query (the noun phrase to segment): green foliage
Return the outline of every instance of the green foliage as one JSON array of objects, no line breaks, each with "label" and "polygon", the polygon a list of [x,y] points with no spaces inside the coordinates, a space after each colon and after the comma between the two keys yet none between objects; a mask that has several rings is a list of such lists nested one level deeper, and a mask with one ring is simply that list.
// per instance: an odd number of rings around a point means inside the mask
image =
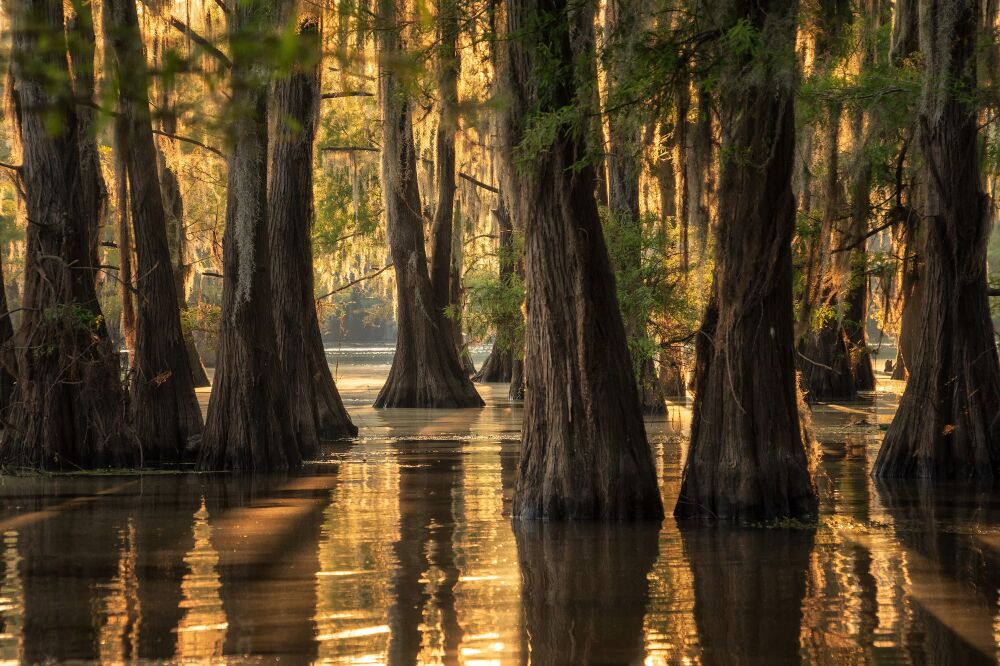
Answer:
[{"label": "green foliage", "polygon": [[[497,274],[478,271],[465,277],[466,302],[464,310],[465,323],[471,339],[484,340],[492,334],[498,347],[504,351],[514,351],[518,356],[522,353],[524,342],[524,319],[522,311],[525,295],[525,285],[520,276],[514,272],[502,279]],[[499,261],[514,264],[523,254],[523,238],[515,233],[509,248],[501,248]]]}]

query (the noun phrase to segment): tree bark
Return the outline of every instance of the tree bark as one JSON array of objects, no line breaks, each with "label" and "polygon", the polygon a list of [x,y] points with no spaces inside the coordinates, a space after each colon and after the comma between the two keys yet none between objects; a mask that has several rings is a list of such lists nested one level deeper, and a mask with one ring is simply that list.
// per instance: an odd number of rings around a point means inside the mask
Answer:
[{"label": "tree bark", "polygon": [[[508,4],[506,50],[502,69],[510,102],[500,130],[504,168],[511,178],[512,214],[525,225],[526,310],[525,409],[520,463],[512,513],[518,519],[584,520],[660,519],[663,512],[616,294],[615,281],[604,240],[595,194],[597,175],[588,159],[587,122],[560,121],[545,149],[522,155],[515,169],[515,156],[526,134],[530,114],[552,114],[569,107],[585,110],[592,108],[589,73],[594,56],[591,34],[596,3],[545,2],[538,0],[523,0]],[[567,73],[543,84],[536,75],[539,67]]]},{"label": "tree bark", "polygon": [[180,321],[172,266],[166,232],[166,217],[156,171],[150,168],[157,163],[148,98],[148,74],[134,0],[103,0],[103,26],[111,51],[109,58],[118,87],[118,109],[126,136],[124,157],[128,176],[131,216],[136,246],[138,303],[136,325],[136,342],[131,380],[131,415],[142,444],[146,461],[155,464],[178,462],[191,453],[203,430],[201,410],[196,397]]},{"label": "tree bark", "polygon": [[976,36],[978,2],[974,0],[922,0],[919,4],[921,27],[934,26],[921,31],[921,50],[925,71],[923,98],[919,116],[919,132],[926,192],[925,215],[925,287],[915,354],[909,366],[911,375],[872,471],[875,477],[993,479],[1000,471],[1000,369],[987,296],[986,251],[990,227],[988,200],[981,190],[977,119],[967,100],[968,91],[976,91]]},{"label": "tree bark", "polygon": [[81,202],[84,207],[82,219],[88,220],[89,265],[94,267],[94,278],[97,278],[97,268],[100,264],[98,251],[100,238],[99,230],[107,202],[108,194],[102,174],[97,144],[96,110],[87,104],[94,103],[95,83],[95,58],[96,42],[94,26],[93,7],[91,0],[72,0],[69,4],[70,13],[66,21],[67,44],[70,57],[73,93],[82,104],[77,104],[78,132],[81,147],[79,153],[82,191]]},{"label": "tree bark", "polygon": [[79,123],[71,96],[54,94],[48,75],[61,82],[69,78],[63,28],[63,4],[61,0],[28,0],[10,5],[12,29],[11,88],[14,129],[21,146],[22,164],[21,175],[28,219],[22,323],[14,341],[19,351],[18,379],[9,418],[0,440],[0,462],[5,468],[70,469],[131,466],[140,461],[139,446],[126,421],[126,399],[119,380],[118,358],[109,339],[96,295],[92,262],[93,209],[86,205],[87,194],[81,165]]},{"label": "tree bark", "polygon": [[231,72],[231,99],[236,115],[231,125],[226,222],[223,244],[224,260],[223,296],[217,367],[199,459],[199,468],[254,472],[276,471],[300,467],[301,457],[282,379],[273,316],[268,235],[267,178],[268,137],[267,114],[267,64],[253,56],[259,51],[248,47],[274,32],[280,9],[271,0],[246,0],[232,5],[227,13],[233,57]]},{"label": "tree bark", "polygon": [[[298,63],[289,76],[276,80],[273,86],[269,113],[271,120],[271,147],[268,200],[269,240],[271,251],[271,285],[278,352],[292,421],[303,458],[316,456],[320,439],[332,440],[355,436],[357,432],[340,399],[326,359],[315,302],[311,232],[314,214],[313,197],[313,154],[320,99],[320,69],[318,60],[312,66]],[[298,35],[303,47],[319,50],[319,27],[314,17],[306,16],[299,20]]]},{"label": "tree bark", "polygon": [[380,0],[380,25],[378,31],[380,58],[379,87],[383,136],[381,167],[387,239],[396,273],[397,339],[396,350],[389,375],[374,404],[375,408],[392,407],[425,407],[438,408],[479,407],[484,404],[461,365],[451,323],[436,304],[433,285],[428,274],[413,136],[410,102],[391,67],[391,58],[398,57],[404,47],[393,0]]},{"label": "tree bark", "polygon": [[7,415],[12,403],[17,371],[15,354],[11,347],[11,343],[14,338],[14,330],[8,306],[4,274],[2,266],[0,264],[0,423],[6,423]]},{"label": "tree bark", "polygon": [[119,117],[114,120],[114,157],[115,189],[117,220],[117,240],[119,260],[118,284],[121,307],[119,322],[121,342],[131,367],[136,345],[136,312],[134,298],[135,284],[134,286],[133,251],[127,168],[128,134],[125,118]]},{"label": "tree bark", "polygon": [[[697,342],[696,393],[693,409],[691,442],[675,514],[680,519],[763,520],[786,516],[805,518],[815,515],[817,504],[802,436],[795,379],[791,282],[792,273],[790,243],[795,223],[795,205],[791,187],[794,145],[793,55],[796,5],[782,0],[735,0],[721,3],[728,26],[743,20],[768,39],[761,49],[778,56],[766,62],[753,62],[749,53],[729,57],[719,82],[725,152],[745,157],[726,160],[721,169],[714,287]],[[754,77],[744,76],[746,66],[754,68]]]}]

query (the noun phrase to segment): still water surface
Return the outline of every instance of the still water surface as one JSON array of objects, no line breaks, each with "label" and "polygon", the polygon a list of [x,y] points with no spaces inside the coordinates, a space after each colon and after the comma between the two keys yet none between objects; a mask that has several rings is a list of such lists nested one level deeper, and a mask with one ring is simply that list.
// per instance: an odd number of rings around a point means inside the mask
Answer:
[{"label": "still water surface", "polygon": [[[818,529],[679,529],[671,517],[655,526],[511,524],[509,509],[518,451],[520,408],[507,402],[505,385],[481,387],[488,406],[480,411],[374,410],[368,407],[389,367],[370,351],[334,354],[340,388],[362,434],[355,443],[328,447],[303,476],[245,479],[203,474],[92,475],[0,479],[0,657],[9,661],[96,660],[111,662],[152,659],[175,661],[497,664],[552,663],[992,663],[999,653],[1000,503],[992,491],[965,486],[874,485],[867,475],[900,387],[889,385],[863,403],[817,407],[814,417],[823,446],[816,453],[822,516]],[[676,499],[689,412],[678,403],[665,420],[648,422],[667,510]]]}]

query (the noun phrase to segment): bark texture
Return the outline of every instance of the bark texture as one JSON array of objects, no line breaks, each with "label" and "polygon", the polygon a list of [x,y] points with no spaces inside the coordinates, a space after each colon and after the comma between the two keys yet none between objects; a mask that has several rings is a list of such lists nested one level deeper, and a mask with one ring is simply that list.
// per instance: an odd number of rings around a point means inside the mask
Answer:
[{"label": "bark texture", "polygon": [[424,407],[439,408],[480,407],[484,404],[460,362],[454,337],[452,324],[435,304],[434,290],[429,275],[424,239],[410,103],[390,63],[403,49],[402,30],[393,0],[380,0],[380,25],[377,32],[380,56],[379,89],[383,136],[381,168],[387,239],[396,274],[397,337],[396,350],[389,375],[374,403],[374,407]]},{"label": "bark texture", "polygon": [[19,352],[18,379],[9,415],[0,442],[0,463],[6,468],[71,469],[134,465],[140,461],[138,444],[127,424],[125,398],[119,379],[118,359],[107,333],[96,295],[91,262],[95,221],[87,217],[94,211],[85,204],[86,189],[81,168],[79,125],[72,97],[54,95],[47,74],[62,82],[68,79],[62,0],[32,0],[9,4],[12,33],[11,69],[13,85],[10,90],[15,130],[22,156],[21,176],[29,219],[22,321],[14,342]]},{"label": "bark texture", "polygon": [[919,123],[925,187],[925,284],[915,353],[909,365],[911,375],[872,471],[875,477],[993,479],[1000,471],[1000,369],[987,297],[986,250],[991,225],[988,200],[980,189],[977,118],[963,91],[976,89],[976,32],[979,3],[975,0],[920,0],[920,44],[926,73]]},{"label": "bark texture", "polygon": [[[484,362],[474,380],[480,382],[511,382],[516,358],[514,349],[516,342],[515,330],[517,322],[499,322],[494,342],[490,354]],[[497,196],[497,207],[494,213],[499,229],[499,278],[501,283],[508,284],[513,279],[515,271],[515,263],[513,255],[513,226],[508,206],[504,198],[505,194],[502,190]]]},{"label": "bark texture", "polygon": [[[343,405],[333,380],[326,357],[315,302],[311,232],[313,217],[313,153],[320,98],[320,74],[318,60],[313,65],[299,63],[290,75],[274,82],[271,99],[271,156],[268,198],[269,238],[271,253],[271,283],[278,352],[292,421],[303,457],[315,456],[320,440],[336,440],[356,435],[357,431]],[[312,48],[319,49],[319,27],[315,18],[307,16],[300,20],[298,30],[300,41]]]},{"label": "bark texture", "polygon": [[[513,517],[524,519],[572,520],[577,519],[628,520],[660,518],[663,512],[617,299],[614,276],[604,241],[595,195],[596,173],[587,153],[587,122],[559,122],[548,145],[524,155],[522,142],[537,114],[550,114],[574,105],[579,109],[591,108],[593,2],[526,0],[508,5],[506,47],[501,70],[508,88],[509,107],[500,129],[504,168],[511,174],[512,214],[525,225],[526,312],[525,413]],[[566,72],[551,81],[537,75],[540,70]]]},{"label": "bark texture", "polygon": [[201,469],[219,469],[246,472],[260,472],[298,468],[301,463],[301,456],[288,408],[286,390],[282,381],[273,316],[268,235],[267,182],[266,174],[268,150],[267,113],[267,64],[253,57],[259,50],[251,46],[276,28],[279,10],[268,0],[247,0],[234,4],[228,13],[233,60],[231,71],[231,96],[235,117],[231,127],[225,236],[223,240],[224,262],[223,299],[216,372],[199,459]]},{"label": "bark texture", "polygon": [[146,463],[176,463],[191,453],[203,430],[201,410],[197,401],[181,326],[166,230],[166,218],[156,170],[156,154],[148,96],[148,76],[134,0],[103,0],[103,26],[111,52],[110,60],[119,91],[118,108],[126,139],[123,146],[129,185],[131,218],[135,239],[138,276],[136,282],[137,299],[136,342],[131,371],[131,414],[143,447]]},{"label": "bark texture", "polygon": [[691,441],[675,513],[676,517],[745,521],[791,516],[804,518],[815,515],[816,500],[800,426],[794,363],[790,243],[795,221],[795,204],[791,186],[794,140],[793,63],[795,4],[782,1],[735,0],[719,3],[728,25],[744,20],[759,31],[765,50],[782,55],[766,62],[753,61],[749,53],[730,58],[720,78],[724,151],[744,157],[725,160],[721,170],[714,287],[698,339]]}]

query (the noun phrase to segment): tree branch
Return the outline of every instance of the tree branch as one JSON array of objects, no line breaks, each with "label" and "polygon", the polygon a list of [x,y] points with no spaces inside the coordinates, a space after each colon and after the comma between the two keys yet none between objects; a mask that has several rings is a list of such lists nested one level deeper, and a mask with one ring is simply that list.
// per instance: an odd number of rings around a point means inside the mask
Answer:
[{"label": "tree branch", "polygon": [[321,99],[337,99],[353,97],[373,97],[374,93],[362,90],[350,90],[346,91],[326,93],[321,94]]},{"label": "tree branch", "polygon": [[470,175],[460,171],[457,176],[481,188],[491,192],[499,194],[499,190],[497,187],[488,184],[475,178]]},{"label": "tree branch", "polygon": [[[166,19],[171,26],[189,38],[200,46],[210,55],[224,64],[225,68],[230,68],[232,63],[225,54],[208,40],[199,34],[182,21],[172,16]],[[149,0],[140,0],[148,9],[149,7]]]},{"label": "tree branch", "polygon": [[158,135],[188,143],[202,148],[216,155],[225,161],[226,156],[221,150],[189,137],[174,134],[153,128],[152,132]]},{"label": "tree branch", "polygon": [[351,281],[323,295],[316,297],[316,301],[322,300],[328,297],[345,290],[359,283],[376,277],[391,268],[393,268],[393,263],[390,263],[379,269],[371,273]]}]

